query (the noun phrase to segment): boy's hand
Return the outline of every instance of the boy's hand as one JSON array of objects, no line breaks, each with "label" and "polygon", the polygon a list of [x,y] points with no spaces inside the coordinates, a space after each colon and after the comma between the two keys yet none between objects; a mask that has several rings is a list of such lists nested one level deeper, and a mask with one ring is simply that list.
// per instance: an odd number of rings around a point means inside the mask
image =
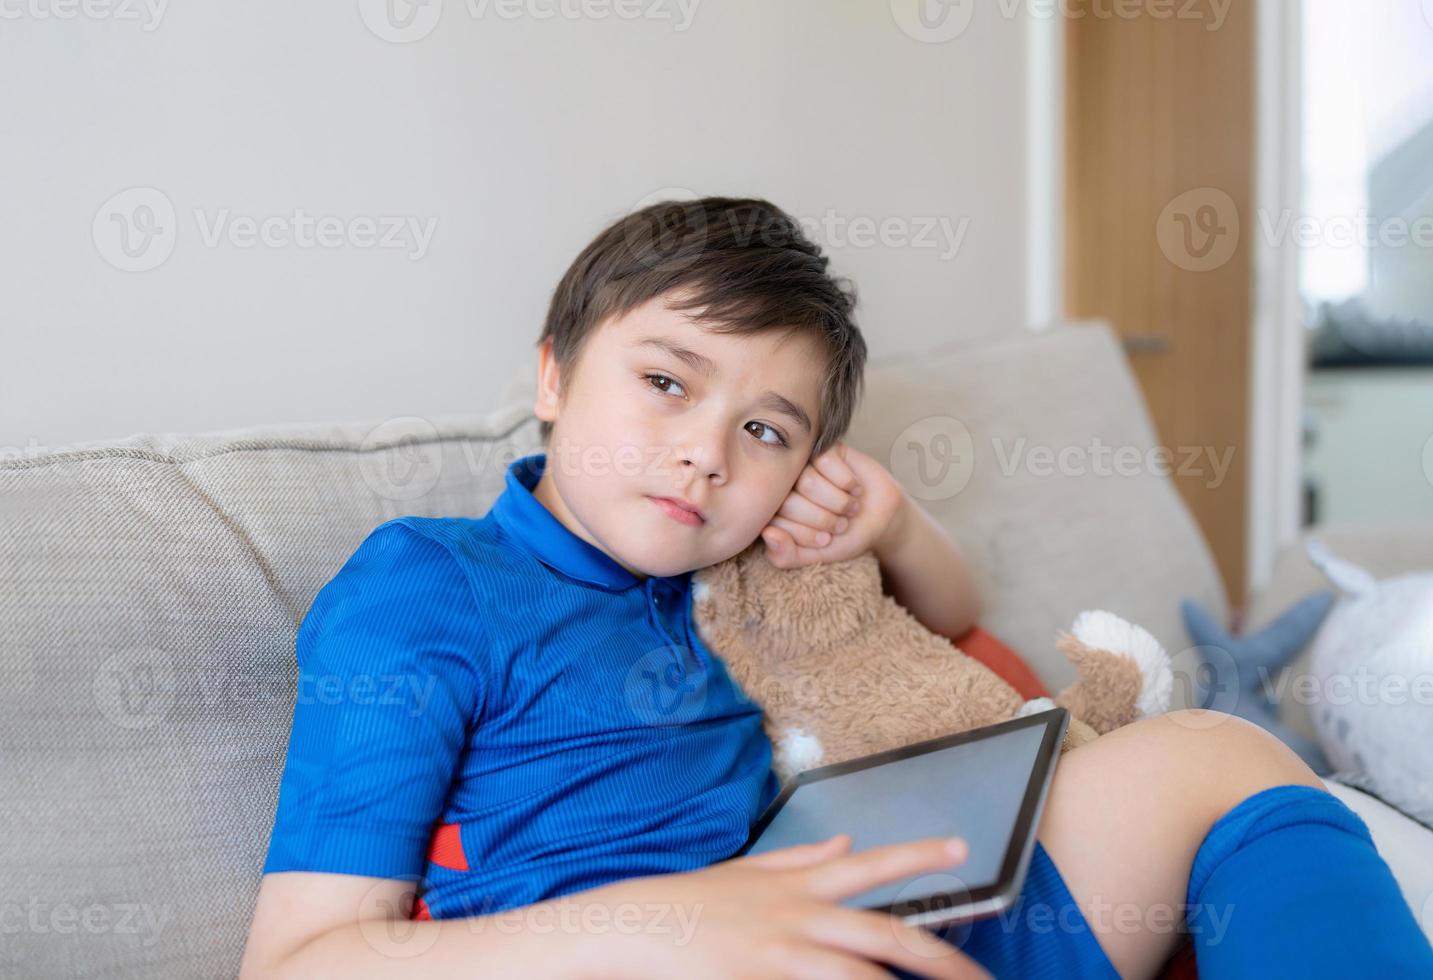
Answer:
[{"label": "boy's hand", "polygon": [[[849,835],[841,834],[821,842],[730,859],[691,872],[626,879],[581,895],[588,902],[663,910],[668,929],[605,934],[588,952],[623,977],[858,977],[882,980],[891,974],[878,963],[897,966],[921,976],[957,980],[989,977],[989,973],[941,937],[885,913],[844,907],[838,901],[885,883],[918,874],[948,874],[969,855],[963,840],[954,853],[947,838],[932,838],[872,848],[848,855]],[[684,935],[670,925],[678,921],[689,923]]]},{"label": "boy's hand", "polygon": [[868,550],[876,550],[878,559],[898,538],[907,514],[908,500],[902,487],[877,460],[840,442],[808,463],[772,521],[761,531],[770,562],[780,568],[794,568],[817,563],[833,563],[854,558]]}]

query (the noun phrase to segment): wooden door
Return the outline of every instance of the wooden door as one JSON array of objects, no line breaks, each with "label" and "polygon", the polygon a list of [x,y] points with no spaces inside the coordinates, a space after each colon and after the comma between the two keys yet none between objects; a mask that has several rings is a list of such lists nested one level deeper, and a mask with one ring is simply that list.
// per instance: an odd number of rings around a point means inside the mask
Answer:
[{"label": "wooden door", "polygon": [[1221,21],[1215,2],[1181,3],[1143,4],[1133,17],[1127,4],[1093,3],[1067,22],[1065,307],[1068,316],[1107,318],[1122,336],[1163,445],[1173,449],[1174,480],[1208,540],[1234,606],[1243,604],[1245,591],[1252,285],[1250,239],[1261,227],[1252,214],[1255,134],[1254,0],[1229,0]]}]

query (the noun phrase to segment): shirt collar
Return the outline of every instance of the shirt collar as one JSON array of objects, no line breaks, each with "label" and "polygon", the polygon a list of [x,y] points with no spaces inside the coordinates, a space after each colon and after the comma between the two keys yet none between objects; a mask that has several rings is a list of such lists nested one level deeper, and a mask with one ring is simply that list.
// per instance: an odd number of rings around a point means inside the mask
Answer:
[{"label": "shirt collar", "polygon": [[[611,591],[625,590],[640,580],[606,553],[569,530],[532,493],[545,468],[546,453],[536,453],[514,460],[507,469],[505,490],[493,504],[492,513],[507,532],[545,564],[566,576]],[[674,584],[685,576],[674,576],[669,578]]]}]

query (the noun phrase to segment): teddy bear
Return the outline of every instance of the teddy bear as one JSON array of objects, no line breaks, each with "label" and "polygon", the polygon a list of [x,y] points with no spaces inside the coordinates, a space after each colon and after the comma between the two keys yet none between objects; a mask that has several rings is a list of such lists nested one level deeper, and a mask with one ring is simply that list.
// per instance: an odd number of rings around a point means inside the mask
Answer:
[{"label": "teddy bear", "polygon": [[1076,668],[1078,679],[1054,697],[1027,700],[997,674],[924,626],[882,590],[878,561],[870,551],[850,560],[783,570],[770,563],[760,538],[738,555],[693,573],[692,618],[702,642],[720,656],[744,692],[764,709],[764,728],[773,748],[772,767],[783,784],[805,769],[832,764],[1060,706],[1071,713],[1062,753],[1142,717],[1167,710],[1174,680],[1168,655],[1148,632],[1102,610],[1080,614],[1070,632],[1058,631],[1056,644]]}]

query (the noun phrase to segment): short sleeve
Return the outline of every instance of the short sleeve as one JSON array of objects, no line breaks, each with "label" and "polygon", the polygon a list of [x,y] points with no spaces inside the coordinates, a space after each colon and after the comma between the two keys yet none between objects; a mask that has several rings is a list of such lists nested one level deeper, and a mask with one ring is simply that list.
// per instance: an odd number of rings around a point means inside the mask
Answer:
[{"label": "short sleeve", "polygon": [[318,594],[300,626],[295,646],[299,674],[290,740],[264,873],[300,870],[415,879],[424,872],[430,836],[443,811],[467,741],[480,713],[486,639],[472,592],[461,567],[444,545],[395,520],[378,526]]}]

